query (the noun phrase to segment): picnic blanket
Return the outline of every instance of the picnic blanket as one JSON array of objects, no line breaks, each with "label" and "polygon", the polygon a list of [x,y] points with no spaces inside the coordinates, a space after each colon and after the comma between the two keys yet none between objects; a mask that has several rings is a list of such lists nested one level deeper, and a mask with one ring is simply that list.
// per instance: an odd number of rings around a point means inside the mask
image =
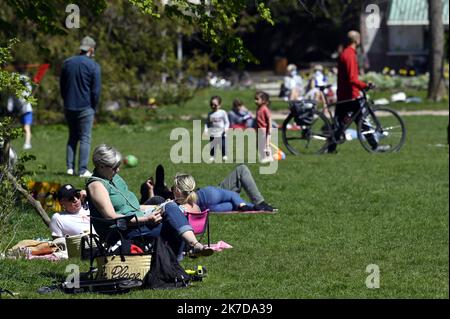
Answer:
[{"label": "picnic blanket", "polygon": [[219,212],[215,212],[211,211],[210,214],[227,214],[225,215],[232,214],[274,214],[279,213],[276,211],[240,211],[233,211]]}]

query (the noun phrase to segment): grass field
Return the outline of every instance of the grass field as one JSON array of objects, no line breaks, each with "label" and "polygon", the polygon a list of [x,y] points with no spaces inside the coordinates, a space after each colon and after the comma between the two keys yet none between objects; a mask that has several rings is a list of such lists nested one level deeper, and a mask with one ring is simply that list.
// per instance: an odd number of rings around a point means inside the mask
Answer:
[{"label": "grass field", "polygon": [[[306,156],[297,157],[287,154],[286,160],[280,161],[276,175],[262,175],[258,173],[259,164],[249,164],[262,193],[268,202],[279,208],[279,213],[274,215],[211,215],[211,233],[213,242],[223,240],[234,247],[207,258],[183,261],[183,265],[190,267],[200,264],[208,269],[209,275],[203,282],[194,284],[190,289],[166,291],[137,291],[121,296],[121,298],[403,298],[449,298],[449,161],[447,138],[448,117],[413,116],[404,118],[408,132],[406,144],[399,153],[373,155],[364,151],[357,140],[340,146],[338,155]],[[140,182],[153,173],[157,164],[164,163],[167,177],[182,171],[194,174],[199,186],[215,185],[233,168],[235,164],[172,164],[168,153],[175,142],[169,140],[170,130],[175,127],[192,128],[192,122],[175,120],[169,121],[156,121],[145,126],[113,126],[99,125],[94,128],[92,148],[101,143],[113,144],[124,154],[134,154],[140,159],[137,168],[123,168],[120,172],[134,192],[138,193]],[[88,294],[75,296],[59,293],[40,295],[35,292],[37,288],[51,284],[54,279],[65,276],[65,267],[74,261],[59,262],[2,260],[0,264],[0,287],[20,293],[19,298],[111,298],[103,295]],[[83,187],[83,179],[65,176],[65,146],[67,131],[65,126],[35,126],[33,132],[33,151],[38,159],[28,167],[35,168],[44,163],[47,168],[38,172],[34,179],[70,183]],[[50,237],[50,233],[34,212],[26,206],[18,207],[14,222],[21,224],[14,242],[24,238]],[[378,264],[380,272],[380,289],[366,288],[366,267],[370,264]],[[198,97],[193,114],[201,114],[206,107],[210,95]],[[88,263],[81,262],[81,271],[88,270]],[[18,140],[14,145],[20,150],[22,140]]]}]

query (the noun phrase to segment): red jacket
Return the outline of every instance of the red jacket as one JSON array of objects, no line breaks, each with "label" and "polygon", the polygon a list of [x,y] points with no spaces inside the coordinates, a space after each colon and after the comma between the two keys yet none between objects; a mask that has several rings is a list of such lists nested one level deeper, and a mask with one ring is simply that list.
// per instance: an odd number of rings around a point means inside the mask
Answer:
[{"label": "red jacket", "polygon": [[346,100],[355,99],[360,96],[360,90],[364,89],[368,86],[366,83],[359,80],[359,71],[357,59],[357,54],[355,49],[351,46],[347,46],[342,52],[339,57],[338,66],[337,97],[338,101]]}]

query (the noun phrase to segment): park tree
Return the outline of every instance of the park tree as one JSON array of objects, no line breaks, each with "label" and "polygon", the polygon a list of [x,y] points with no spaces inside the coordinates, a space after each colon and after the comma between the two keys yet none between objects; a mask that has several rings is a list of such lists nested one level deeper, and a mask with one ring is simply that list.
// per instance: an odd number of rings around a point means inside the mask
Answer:
[{"label": "park tree", "polygon": [[276,56],[285,57],[293,63],[322,60],[331,60],[331,56],[336,50],[341,41],[343,34],[350,29],[358,27],[361,1],[353,0],[340,1],[326,0],[321,1],[315,0],[286,0],[282,1],[271,1],[267,3],[273,17],[274,27],[263,22],[258,23],[258,32],[256,36],[251,33],[244,35],[245,42],[255,55],[261,53],[256,56],[264,65],[269,65],[274,61],[268,60]]},{"label": "park tree", "polygon": [[[242,13],[249,6],[255,6],[259,17],[266,22],[273,24],[270,10],[265,6],[264,1],[226,0],[127,0],[149,18],[160,19],[165,17],[174,22],[184,21],[188,24],[197,27],[214,52],[220,55],[226,54],[233,63],[242,58],[246,61],[252,60],[252,55],[245,48],[242,41],[233,30],[238,23]],[[5,0],[7,5],[12,9],[18,19],[24,19],[36,26],[36,31],[54,34],[67,34],[68,30],[64,27],[65,9],[74,1],[66,0],[55,0],[51,2],[40,0],[25,2],[10,0]],[[80,7],[80,14],[93,14],[98,16],[107,8],[110,3],[116,3],[115,1],[95,0],[96,1],[82,0],[77,2],[77,6]],[[4,19],[0,19],[0,29],[9,29],[13,32],[18,29],[12,23]]]},{"label": "park tree", "polygon": [[255,5],[259,16],[265,21],[273,24],[270,10],[265,6],[264,1],[256,1],[252,2],[243,0],[128,0],[144,13],[154,17],[159,17],[164,14],[170,19],[176,18],[181,19],[192,25],[196,25],[214,52],[220,55],[226,55],[231,62],[237,62],[240,60],[247,62],[255,59],[252,55],[244,46],[242,39],[238,37],[234,30],[242,14],[249,5]]},{"label": "park tree", "polygon": [[446,93],[444,78],[444,59],[445,55],[444,50],[444,27],[442,19],[443,13],[443,0],[428,0],[428,11],[430,27],[429,62],[429,70],[430,76],[428,88],[428,98],[434,101],[440,101]]},{"label": "park tree", "polygon": [[[103,85],[102,102],[117,101],[123,105],[136,102],[141,103],[152,97],[156,97],[161,104],[178,103],[191,96],[192,92],[185,89],[181,90],[189,76],[197,77],[214,68],[213,58],[225,59],[234,63],[243,63],[256,60],[244,46],[238,32],[243,25],[247,28],[258,20],[271,21],[270,13],[261,1],[250,2],[256,8],[255,15],[249,18],[245,11],[248,1],[156,1],[133,0],[127,1],[78,1],[79,13],[79,28],[66,29],[67,18],[73,13],[65,10],[72,1],[62,0],[54,0],[50,9],[47,1],[33,1],[28,3],[6,0],[7,6],[0,8],[0,31],[6,39],[15,36],[21,39],[21,43],[14,53],[15,60],[22,64],[49,62],[52,66],[43,81],[42,89],[36,90],[36,95],[40,98],[38,120],[58,121],[62,119],[59,111],[61,103],[58,91],[58,77],[62,61],[75,53],[79,39],[88,34],[94,37],[98,42],[97,54],[102,70]],[[201,37],[201,41],[210,49],[206,52],[189,52],[189,58],[182,61],[177,59],[176,42],[181,37],[188,39]],[[160,84],[162,78],[168,78],[172,86]]]}]

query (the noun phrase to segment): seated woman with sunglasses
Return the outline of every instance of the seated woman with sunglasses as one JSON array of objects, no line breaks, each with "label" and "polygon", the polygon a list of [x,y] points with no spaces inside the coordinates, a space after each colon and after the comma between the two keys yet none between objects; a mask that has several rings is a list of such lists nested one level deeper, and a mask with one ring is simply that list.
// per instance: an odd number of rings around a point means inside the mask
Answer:
[{"label": "seated woman with sunglasses", "polygon": [[[176,203],[170,202],[165,204],[163,210],[153,210],[153,206],[140,205],[136,195],[128,190],[127,184],[118,174],[122,157],[118,150],[110,146],[100,145],[93,152],[93,163],[95,167],[92,177],[86,181],[89,206],[92,216],[97,218],[114,219],[129,215],[137,215],[137,222],[135,218],[130,220],[128,229],[123,234],[126,239],[132,239],[140,236],[149,237],[162,237],[170,246],[180,261],[186,243],[191,249],[191,256],[208,256],[214,253],[212,249],[199,243],[187,219]],[[109,230],[108,226],[93,219],[93,225],[100,237],[104,237]]]},{"label": "seated woman with sunglasses", "polygon": [[86,192],[83,190],[79,190],[69,183],[61,187],[57,194],[57,198],[64,209],[64,211],[53,214],[50,225],[51,234],[54,239],[67,236],[72,236],[88,232],[90,228],[89,214],[90,215],[89,209],[82,204],[86,196]]}]

